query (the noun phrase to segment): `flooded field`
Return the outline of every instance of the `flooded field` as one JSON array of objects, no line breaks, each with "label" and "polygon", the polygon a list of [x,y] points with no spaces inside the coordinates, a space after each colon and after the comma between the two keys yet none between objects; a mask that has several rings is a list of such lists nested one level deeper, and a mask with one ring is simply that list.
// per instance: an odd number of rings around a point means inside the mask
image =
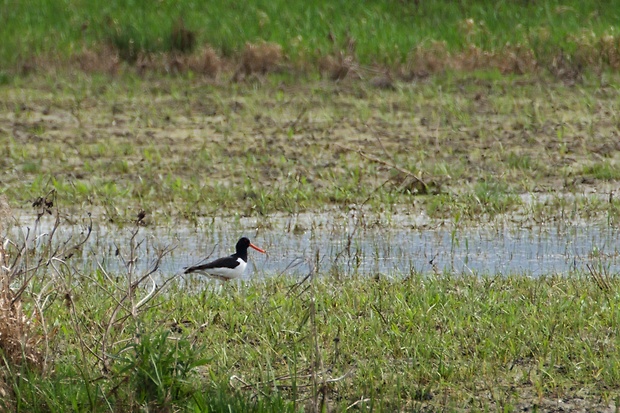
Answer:
[{"label": "flooded field", "polygon": [[[335,213],[305,214],[286,217],[277,215],[258,218],[216,219],[196,226],[152,227],[141,228],[135,239],[139,243],[137,269],[144,270],[154,261],[159,251],[164,248],[173,249],[162,261],[159,272],[164,279],[179,272],[186,266],[233,253],[236,241],[242,236],[250,237],[254,243],[267,250],[266,256],[251,251],[246,277],[268,277],[281,275],[304,276],[313,268],[318,268],[319,274],[339,276],[377,276],[396,277],[407,276],[413,272],[422,273],[443,272],[455,275],[470,274],[485,276],[521,274],[531,276],[588,271],[588,265],[602,272],[618,272],[620,268],[618,242],[620,230],[604,221],[557,222],[553,224],[520,226],[501,221],[478,226],[460,227],[452,223],[431,223],[422,216],[396,215],[389,218],[360,216],[355,212]],[[116,252],[126,255],[134,227],[118,228],[95,223],[91,235],[82,252],[83,266],[101,266],[112,272],[122,271],[123,265]],[[71,237],[78,239],[85,230],[85,224],[61,225],[56,241],[63,242]],[[54,223],[47,219],[31,234],[30,239],[44,242]],[[12,230],[14,239],[24,236],[33,222],[24,216]]]}]

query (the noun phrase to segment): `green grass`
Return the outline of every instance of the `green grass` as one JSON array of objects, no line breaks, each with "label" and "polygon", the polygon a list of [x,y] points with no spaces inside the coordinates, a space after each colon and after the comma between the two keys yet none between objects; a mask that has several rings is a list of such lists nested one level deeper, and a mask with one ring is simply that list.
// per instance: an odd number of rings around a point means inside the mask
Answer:
[{"label": "green grass", "polygon": [[608,161],[599,162],[584,166],[582,173],[587,176],[591,176],[595,179],[606,180],[616,180],[620,179],[620,169],[617,164]]},{"label": "green grass", "polygon": [[[280,44],[293,62],[313,60],[318,55],[346,49],[349,38],[355,40],[355,54],[362,63],[404,63],[411,50],[419,46],[427,47],[434,41],[445,41],[449,50],[461,51],[472,45],[488,50],[502,50],[507,44],[528,46],[541,58],[554,55],[561,49],[572,55],[581,43],[588,41],[596,47],[596,39],[607,33],[612,34],[620,15],[618,1],[592,2],[569,1],[525,2],[480,0],[456,3],[378,1],[361,4],[344,1],[320,1],[298,3],[259,0],[232,6],[226,2],[162,1],[154,8],[149,1],[137,0],[129,2],[107,1],[49,2],[40,0],[33,3],[6,3],[0,7],[0,36],[5,40],[0,59],[7,68],[34,55],[59,55],[64,59],[87,48],[92,49],[102,44],[113,44],[129,60],[135,59],[133,48],[150,52],[169,51],[172,47],[171,34],[179,19],[183,19],[185,27],[195,32],[198,44],[210,43],[223,57],[237,54],[247,42],[269,41]],[[330,33],[335,42],[331,43]]]},{"label": "green grass", "polygon": [[[73,287],[74,317],[60,297],[47,304],[44,316],[49,326],[62,329],[49,340],[55,368],[44,374],[33,371],[8,371],[20,408],[29,411],[66,410],[68,405],[80,410],[105,411],[143,407],[224,411],[291,411],[311,408],[316,400],[340,412],[355,403],[379,411],[430,409],[453,411],[460,409],[513,411],[549,400],[583,398],[593,406],[610,404],[619,394],[620,371],[617,324],[620,313],[616,301],[619,290],[615,278],[608,279],[610,290],[604,290],[588,275],[546,276],[534,279],[518,274],[504,277],[403,274],[383,275],[380,280],[344,277],[339,282],[321,273],[301,295],[288,293],[295,280],[285,278],[226,285],[219,293],[207,286],[199,290],[173,287],[135,318],[122,319],[111,337],[117,343],[108,349],[110,373],[105,374],[89,348],[99,352],[102,328],[108,324],[114,296],[101,295],[93,281],[83,281]],[[122,276],[117,284],[103,287],[110,292],[123,290]]]}]

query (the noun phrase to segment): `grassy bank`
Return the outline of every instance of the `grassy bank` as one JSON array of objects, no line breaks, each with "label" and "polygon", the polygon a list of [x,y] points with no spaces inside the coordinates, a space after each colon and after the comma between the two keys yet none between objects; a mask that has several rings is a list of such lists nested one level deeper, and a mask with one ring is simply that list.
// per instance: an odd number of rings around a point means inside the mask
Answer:
[{"label": "grassy bank", "polygon": [[[377,411],[506,411],[570,409],[610,409],[620,396],[620,374],[618,338],[618,286],[615,278],[596,268],[589,274],[550,275],[534,279],[520,274],[504,276],[476,276],[406,273],[381,274],[374,278],[333,277],[311,271],[305,280],[266,274],[267,278],[218,288],[195,279],[180,279],[158,270],[157,260],[142,274],[132,266],[141,233],[135,232],[114,257],[93,257],[101,262],[117,258],[125,270],[111,274],[103,264],[95,271],[86,271],[70,254],[88,234],[87,227],[81,236],[66,243],[51,242],[28,246],[26,255],[20,245],[4,244],[2,274],[3,286],[0,301],[2,364],[1,398],[4,408],[26,411],[135,411],[146,408],[159,411],[345,411],[352,408]],[[169,251],[160,250],[157,258],[164,261]]]},{"label": "grassy bank", "polygon": [[[54,65],[76,58],[81,66],[95,71],[110,67],[108,60],[117,55],[130,64],[149,65],[146,55],[175,52],[204,56],[205,47],[211,48],[220,60],[236,62],[243,59],[246,43],[269,42],[279,46],[285,59],[278,62],[300,68],[325,64],[332,57],[341,65],[345,57],[361,64],[407,68],[413,75],[435,70],[436,66],[451,65],[465,69],[500,66],[510,72],[528,71],[537,64],[549,68],[557,57],[565,58],[571,68],[585,66],[617,68],[620,63],[616,27],[620,9],[618,1],[591,2],[571,1],[472,1],[447,3],[420,1],[378,1],[361,4],[344,1],[320,1],[297,3],[281,1],[255,1],[231,6],[228,2],[160,1],[155,8],[149,1],[118,2],[110,1],[49,2],[40,0],[33,3],[6,3],[0,7],[0,35],[4,41],[0,59],[4,70],[37,70],[37,66]],[[93,60],[92,53],[99,57]]]}]

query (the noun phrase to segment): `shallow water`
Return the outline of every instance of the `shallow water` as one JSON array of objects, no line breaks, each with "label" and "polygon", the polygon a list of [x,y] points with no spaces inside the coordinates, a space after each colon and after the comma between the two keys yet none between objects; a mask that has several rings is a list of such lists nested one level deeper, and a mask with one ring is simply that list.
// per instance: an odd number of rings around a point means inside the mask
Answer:
[{"label": "shallow water", "polygon": [[[425,273],[436,271],[461,274],[500,275],[520,274],[534,276],[587,270],[587,263],[607,272],[617,272],[620,268],[618,242],[620,231],[604,222],[559,222],[552,225],[518,228],[516,224],[499,222],[476,227],[460,227],[447,223],[432,223],[422,216],[392,215],[388,218],[361,216],[354,211],[350,213],[308,214],[283,217],[278,216],[224,220],[218,219],[201,224],[198,228],[185,226],[141,228],[136,240],[141,241],[136,269],[142,271],[153,263],[158,249],[167,246],[175,249],[162,260],[159,273],[164,278],[181,271],[183,267],[199,263],[206,257],[213,258],[231,254],[239,236],[248,236],[257,245],[269,251],[264,255],[249,249],[250,260],[246,276],[305,275],[316,263],[321,273],[402,276],[414,271]],[[127,255],[132,230],[95,224],[93,233],[82,252],[81,261],[85,269],[97,267],[97,262],[111,272],[123,272],[123,264],[116,252]],[[33,217],[24,217],[12,230],[10,236],[18,240],[31,228],[31,240],[41,243],[45,241],[52,227],[52,221],[44,221],[33,235]],[[56,235],[56,241],[64,241],[71,237],[78,239],[85,226],[63,224]]]}]

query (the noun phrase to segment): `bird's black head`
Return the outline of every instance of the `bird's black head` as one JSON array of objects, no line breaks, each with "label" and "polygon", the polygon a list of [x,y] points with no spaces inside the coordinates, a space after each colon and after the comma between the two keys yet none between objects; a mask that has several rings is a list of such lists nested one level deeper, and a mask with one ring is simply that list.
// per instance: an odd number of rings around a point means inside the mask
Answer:
[{"label": "bird's black head", "polygon": [[244,237],[241,237],[243,238],[240,238],[236,245],[236,252],[238,256],[245,257],[247,256],[247,252],[248,248],[252,248],[262,253],[266,253],[264,252],[266,251],[252,244],[248,238]]},{"label": "bird's black head", "polygon": [[245,237],[241,237],[243,238],[240,238],[236,245],[236,252],[239,253],[243,251],[247,251],[251,243],[249,239]]}]

